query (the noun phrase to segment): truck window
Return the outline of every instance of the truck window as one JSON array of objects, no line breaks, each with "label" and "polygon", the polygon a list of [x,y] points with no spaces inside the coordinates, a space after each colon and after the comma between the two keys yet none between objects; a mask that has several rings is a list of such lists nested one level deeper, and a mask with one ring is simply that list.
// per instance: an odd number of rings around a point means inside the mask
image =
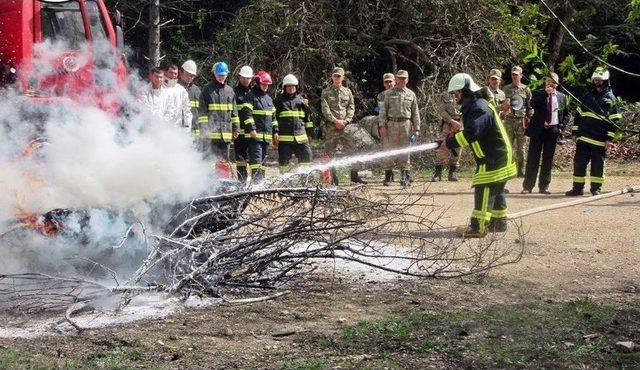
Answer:
[{"label": "truck window", "polygon": [[42,36],[42,40],[61,41],[66,43],[68,47],[75,49],[79,49],[82,44],[86,42],[86,38],[82,16],[79,4],[76,0],[63,3],[49,3],[41,2],[41,14]]},{"label": "truck window", "polygon": [[100,11],[99,7],[95,0],[88,0],[86,3],[87,14],[90,27],[91,31],[92,40],[102,40],[107,38],[103,20]]}]

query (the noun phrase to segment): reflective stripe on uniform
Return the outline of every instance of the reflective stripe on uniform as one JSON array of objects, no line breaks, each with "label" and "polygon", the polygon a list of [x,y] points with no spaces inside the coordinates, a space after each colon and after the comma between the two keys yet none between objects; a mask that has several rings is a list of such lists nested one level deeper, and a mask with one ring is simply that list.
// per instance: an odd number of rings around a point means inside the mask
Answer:
[{"label": "reflective stripe on uniform", "polygon": [[223,133],[217,132],[212,132],[207,135],[209,139],[220,140],[231,140],[232,138],[232,133],[224,132]]},{"label": "reflective stripe on uniform", "polygon": [[280,118],[302,118],[305,116],[305,112],[303,111],[294,111],[287,110],[280,112],[281,113],[277,116]]},{"label": "reflective stripe on uniform", "polygon": [[199,101],[197,100],[192,100],[189,102],[189,106],[192,108],[199,108]]},{"label": "reflective stripe on uniform", "polygon": [[607,136],[611,138],[611,139],[615,139],[615,132],[608,131],[607,134]]},{"label": "reflective stripe on uniform", "polygon": [[494,210],[496,209],[492,210],[491,211],[492,218],[499,219],[506,218],[508,214],[507,213],[507,209],[499,210]]},{"label": "reflective stripe on uniform", "polygon": [[590,179],[591,183],[603,184],[605,180],[605,177],[598,177],[590,176]]},{"label": "reflective stripe on uniform", "polygon": [[576,139],[579,141],[583,141],[583,142],[598,146],[604,147],[605,145],[606,144],[602,141],[595,140],[587,137],[581,136]]},{"label": "reflective stripe on uniform", "polygon": [[474,141],[470,145],[473,151],[477,158],[484,158],[485,156],[484,152],[482,150],[478,141]]},{"label": "reflective stripe on uniform", "polygon": [[198,122],[201,123],[207,123],[208,121],[208,116],[199,116],[198,118]]},{"label": "reflective stripe on uniform", "polygon": [[263,116],[267,116],[272,115],[275,110],[276,109],[272,109],[270,110],[253,110],[252,113],[254,115]]},{"label": "reflective stripe on uniform", "polygon": [[250,103],[242,103],[244,104],[239,104],[237,105],[237,109],[240,110],[244,108],[253,109],[253,105]]},{"label": "reflective stripe on uniform", "polygon": [[284,142],[295,142],[293,141],[300,143],[307,142],[307,138],[306,134],[301,134],[303,135],[280,135],[279,137],[279,141]]},{"label": "reflective stripe on uniform", "polygon": [[578,107],[577,109],[577,113],[582,117],[586,117],[596,119],[596,120],[607,121],[607,117],[606,117],[590,111],[582,111],[581,107]]},{"label": "reflective stripe on uniform", "polygon": [[614,114],[609,115],[609,119],[611,120],[616,119],[622,119],[622,114],[618,113],[614,113]]},{"label": "reflective stripe on uniform", "polygon": [[313,122],[305,122],[305,127],[308,128],[313,128]]},{"label": "reflective stripe on uniform", "polygon": [[231,112],[233,109],[233,104],[229,103],[211,103],[209,104],[208,105],[208,110],[211,111],[222,111]]},{"label": "reflective stripe on uniform", "polygon": [[486,171],[486,165],[481,165],[477,173],[473,175],[473,180],[472,185],[479,185],[498,182],[504,181],[515,176],[517,173],[517,167],[515,162],[513,162],[508,165],[504,167],[494,170]]},{"label": "reflective stripe on uniform", "polygon": [[585,177],[583,176],[573,176],[573,182],[578,183],[585,183]]},{"label": "reflective stripe on uniform", "polygon": [[464,133],[461,131],[454,135],[454,137],[459,146],[468,146],[469,144],[464,136]]}]

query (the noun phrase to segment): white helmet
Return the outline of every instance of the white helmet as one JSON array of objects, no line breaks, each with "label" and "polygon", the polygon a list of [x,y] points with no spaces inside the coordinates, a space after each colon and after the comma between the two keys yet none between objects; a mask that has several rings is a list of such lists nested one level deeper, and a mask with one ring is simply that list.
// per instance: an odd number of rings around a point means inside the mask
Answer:
[{"label": "white helmet", "polygon": [[600,80],[605,80],[603,81],[609,80],[609,71],[602,67],[597,67],[599,68],[596,68],[591,77],[591,80],[599,79]]},{"label": "white helmet", "polygon": [[291,74],[289,74],[284,77],[282,84],[285,86],[289,85],[298,86],[298,80],[295,75]]},{"label": "white helmet", "polygon": [[448,92],[451,93],[455,91],[465,89],[463,88],[468,88],[470,91],[475,92],[481,89],[473,80],[469,74],[465,73],[458,73],[453,76],[450,80],[448,86]]},{"label": "white helmet", "polygon": [[182,69],[186,72],[191,73],[189,74],[196,75],[197,73],[197,68],[196,63],[192,60],[186,60],[182,65]]},{"label": "white helmet", "polygon": [[253,78],[254,76],[253,71],[251,67],[246,65],[242,67],[239,72],[239,76],[247,78]]}]

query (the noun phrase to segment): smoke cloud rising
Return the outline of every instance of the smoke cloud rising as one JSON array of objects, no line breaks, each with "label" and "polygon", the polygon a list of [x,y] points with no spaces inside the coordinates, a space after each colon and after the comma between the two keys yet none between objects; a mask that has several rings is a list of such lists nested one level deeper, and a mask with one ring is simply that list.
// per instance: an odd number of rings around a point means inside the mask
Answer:
[{"label": "smoke cloud rising", "polygon": [[[80,68],[95,59],[101,61],[91,77],[97,86],[115,91],[121,112],[117,115],[99,108],[104,101],[89,94],[83,94],[66,101],[41,102],[46,99],[26,97],[16,89],[0,90],[0,212],[0,252],[0,274],[57,266],[57,262],[78,255],[97,257],[109,255],[107,259],[117,264],[128,253],[127,249],[142,247],[127,245],[117,251],[112,246],[121,239],[133,222],[144,224],[151,231],[161,232],[164,223],[175,206],[212,190],[214,182],[210,165],[203,161],[190,134],[174,127],[146,110],[136,98],[146,83],[130,76],[121,89],[114,70],[118,60],[109,46],[96,45],[91,49],[92,57],[86,57],[87,48],[77,52]],[[41,235],[33,230],[10,231],[19,223],[18,218],[28,214],[40,216],[54,209],[74,210],[66,223],[69,229],[83,234],[81,239],[74,233],[53,238]],[[56,62],[70,53],[65,45],[48,43],[37,48],[35,65],[27,79],[40,82],[57,71]]]}]

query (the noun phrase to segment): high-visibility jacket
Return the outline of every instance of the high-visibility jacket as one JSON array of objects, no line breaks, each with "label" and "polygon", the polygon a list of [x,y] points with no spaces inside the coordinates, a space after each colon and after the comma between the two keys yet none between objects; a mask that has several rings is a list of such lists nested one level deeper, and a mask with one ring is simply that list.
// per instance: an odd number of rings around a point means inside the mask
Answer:
[{"label": "high-visibility jacket", "polygon": [[578,140],[594,146],[605,147],[605,141],[613,141],[615,137],[615,133],[617,129],[615,122],[622,118],[616,99],[609,88],[601,92],[592,91],[583,96],[581,100],[582,104],[578,106],[577,111],[572,128],[572,135],[576,136]]},{"label": "high-visibility jacket", "polygon": [[274,103],[276,111],[277,125],[273,126],[273,132],[279,134],[279,141],[285,143],[291,142],[300,143],[308,142],[307,135],[310,137],[312,133],[313,123],[310,118],[310,113],[309,108],[303,99],[301,95],[296,93],[292,95],[284,93],[278,96]]},{"label": "high-visibility jacket", "polygon": [[252,123],[253,118],[250,114],[251,104],[247,99],[247,96],[251,90],[250,88],[246,88],[241,85],[239,85],[234,88],[234,90],[240,122],[239,123],[239,136],[245,136],[245,129],[246,125]]},{"label": "high-visibility jacket", "polygon": [[251,90],[247,96],[246,102],[251,106],[249,113],[254,120],[245,127],[245,137],[250,137],[249,131],[255,130],[258,133],[256,139],[261,142],[271,143],[272,139],[273,127],[278,125],[275,106],[271,97],[266,93],[262,91],[259,87],[256,87]]},{"label": "high-visibility jacket", "polygon": [[516,176],[517,170],[513,157],[513,151],[506,131],[495,108],[483,98],[473,97],[462,109],[462,119],[464,123],[464,129],[446,140],[447,148],[456,148],[469,145],[474,155],[477,166],[472,182],[472,186],[503,182]]},{"label": "high-visibility jacket", "polygon": [[179,83],[187,90],[192,116],[192,122],[191,126],[192,130],[194,136],[200,136],[200,132],[198,124],[199,110],[199,101],[201,93],[200,87],[194,84],[186,85],[180,79]]},{"label": "high-visibility jacket", "polygon": [[199,115],[200,137],[206,139],[211,139],[214,141],[223,141],[228,143],[232,141],[232,133],[239,131],[239,120],[234,91],[230,86],[214,81],[204,87],[199,100]]}]

